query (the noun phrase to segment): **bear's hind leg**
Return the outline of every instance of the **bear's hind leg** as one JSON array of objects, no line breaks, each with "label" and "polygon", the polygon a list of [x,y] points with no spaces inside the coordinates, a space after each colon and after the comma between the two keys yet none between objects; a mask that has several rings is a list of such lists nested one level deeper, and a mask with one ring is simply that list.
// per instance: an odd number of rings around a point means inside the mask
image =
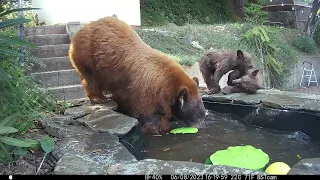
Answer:
[{"label": "bear's hind leg", "polygon": [[106,97],[104,96],[101,88],[97,80],[91,72],[88,72],[86,71],[78,74],[80,74],[80,77],[81,83],[85,91],[87,96],[90,100],[91,103],[97,104],[104,103],[108,101],[108,97]]},{"label": "bear's hind leg", "polygon": [[202,73],[202,77],[203,77],[205,83],[206,83],[208,91],[209,90],[212,88],[212,82],[211,77],[213,73],[212,73],[209,71],[205,69],[201,69]]},{"label": "bear's hind leg", "polygon": [[216,70],[214,74],[211,78],[212,83],[212,87],[213,88],[209,89],[209,93],[207,94],[215,94],[220,92],[221,90],[219,83],[220,80],[223,75],[221,72],[217,71]]}]

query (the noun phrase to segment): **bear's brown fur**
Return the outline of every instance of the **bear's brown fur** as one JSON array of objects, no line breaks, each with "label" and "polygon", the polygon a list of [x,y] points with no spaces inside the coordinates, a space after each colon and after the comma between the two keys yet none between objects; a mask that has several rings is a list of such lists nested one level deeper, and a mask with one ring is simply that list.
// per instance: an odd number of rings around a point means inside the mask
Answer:
[{"label": "bear's brown fur", "polygon": [[243,93],[252,94],[259,90],[263,88],[263,84],[261,75],[259,69],[255,69],[251,68],[250,70],[249,68],[245,74],[246,75],[240,75],[241,73],[237,70],[232,71],[235,72],[234,74],[230,76],[231,72],[229,75],[228,80],[228,86],[225,87],[220,91],[224,94],[238,93],[243,92]]},{"label": "bear's brown fur", "polygon": [[118,110],[123,113],[140,120],[145,133],[153,133],[151,134],[165,133],[170,129],[169,125],[169,121],[176,118],[182,120],[188,125],[197,127],[201,127],[204,123],[205,109],[202,100],[198,91],[198,82],[196,78],[194,80],[188,76],[179,64],[160,51],[153,49],[143,42],[136,32],[126,23],[114,17],[105,17],[86,25],[75,34],[71,41],[69,55],[73,66],[79,74],[82,84],[87,95],[92,103],[104,103],[107,99],[102,93],[107,91],[112,94],[112,98],[118,105]]},{"label": "bear's brown fur", "polygon": [[247,70],[253,68],[253,64],[251,55],[246,52],[242,52],[241,50],[235,51],[229,50],[209,49],[199,61],[200,70],[208,89],[208,94],[212,94],[219,93],[221,89],[220,90],[219,81],[222,76],[231,70],[237,70],[229,74],[229,77],[238,78],[244,75]]}]

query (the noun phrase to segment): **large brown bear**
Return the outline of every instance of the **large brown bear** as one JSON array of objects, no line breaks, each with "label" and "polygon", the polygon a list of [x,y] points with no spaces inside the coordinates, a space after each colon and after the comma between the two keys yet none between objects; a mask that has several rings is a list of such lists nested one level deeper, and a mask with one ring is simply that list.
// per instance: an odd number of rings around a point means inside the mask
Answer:
[{"label": "large brown bear", "polygon": [[220,91],[224,94],[238,93],[243,92],[243,93],[252,94],[263,88],[263,84],[261,75],[259,69],[254,69],[252,68],[247,70],[244,74],[242,73],[238,70],[237,69],[230,73],[229,72],[228,79],[228,83],[227,81],[228,86],[225,87]]},{"label": "large brown bear", "polygon": [[200,70],[208,89],[208,94],[212,94],[219,93],[221,90],[219,85],[219,81],[223,75],[232,70],[237,70],[230,73],[229,76],[228,85],[231,85],[233,80],[237,79],[245,75],[248,69],[252,69],[253,67],[252,57],[249,53],[243,52],[240,50],[237,51],[227,50],[209,49],[199,61]]},{"label": "large brown bear", "polygon": [[107,91],[111,93],[113,99],[118,105],[118,110],[123,113],[140,120],[145,133],[162,134],[169,131],[169,121],[177,118],[183,121],[189,126],[200,127],[204,125],[205,110],[203,102],[198,91],[198,84],[197,79],[192,79],[185,73],[180,64],[171,59],[165,54],[157,50],[153,49],[143,42],[135,31],[126,23],[114,17],[104,17],[85,26],[76,33],[72,39],[69,52],[70,60],[73,66],[80,76],[81,82],[88,97],[92,103],[102,103],[107,101],[107,97],[103,96],[103,92]]}]

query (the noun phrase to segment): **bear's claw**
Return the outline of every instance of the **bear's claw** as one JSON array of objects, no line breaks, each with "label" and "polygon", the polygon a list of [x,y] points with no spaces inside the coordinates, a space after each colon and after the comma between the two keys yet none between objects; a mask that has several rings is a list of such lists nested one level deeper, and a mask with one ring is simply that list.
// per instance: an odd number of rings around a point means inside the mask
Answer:
[{"label": "bear's claw", "polygon": [[90,102],[93,104],[102,104],[106,103],[111,99],[107,97],[99,98],[95,98],[97,97],[93,98],[90,98]]}]

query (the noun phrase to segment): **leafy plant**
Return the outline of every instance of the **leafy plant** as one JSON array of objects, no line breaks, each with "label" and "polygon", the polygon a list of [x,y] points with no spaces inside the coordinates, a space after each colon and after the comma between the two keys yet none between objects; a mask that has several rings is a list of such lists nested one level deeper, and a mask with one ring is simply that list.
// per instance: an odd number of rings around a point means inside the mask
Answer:
[{"label": "leafy plant", "polygon": [[0,90],[1,94],[0,99],[0,163],[7,163],[14,160],[13,154],[15,156],[25,155],[28,151],[28,149],[37,149],[42,147],[46,152],[50,151],[51,146],[44,148],[39,140],[25,139],[17,137],[30,128],[34,126],[33,120],[36,118],[41,117],[41,111],[55,106],[53,101],[47,96],[42,91],[28,76],[25,76],[24,72],[17,59],[20,55],[25,55],[28,53],[20,54],[17,48],[21,45],[31,48],[36,46],[13,35],[14,33],[7,33],[8,30],[11,31],[18,25],[22,23],[30,22],[32,20],[18,17],[10,19],[3,18],[12,13],[26,10],[39,9],[37,8],[22,8],[20,9],[13,9],[0,12],[0,19],[3,19],[0,23],[0,49]]},{"label": "leafy plant", "polygon": [[258,24],[262,24],[266,22],[268,18],[268,13],[265,11],[261,10],[262,6],[262,5],[257,4],[253,3],[244,8],[245,16],[245,21],[250,22],[248,23]]},{"label": "leafy plant", "polygon": [[318,25],[315,31],[313,38],[317,46],[320,47],[320,25]]},{"label": "leafy plant", "polygon": [[[26,46],[31,48],[35,48],[36,46],[32,44],[27,41],[21,39],[17,37],[13,36],[0,35],[0,53],[7,55],[11,55],[20,56],[21,54],[15,50],[11,48],[12,44],[14,46],[23,45],[21,46]],[[11,27],[31,21],[32,20],[28,19],[17,17],[19,18],[10,19],[0,22],[0,29],[6,28],[7,27]],[[39,8],[21,8],[19,9],[13,9],[0,12],[0,19],[1,19],[7,15],[12,13],[20,11],[37,9]]]},{"label": "leafy plant", "polygon": [[[262,25],[259,26],[255,26],[251,29],[250,29],[243,35],[243,39],[248,41],[253,44],[253,46],[259,53],[261,61],[264,67],[263,72],[263,76],[265,81],[267,76],[266,73],[270,74],[269,73],[269,69],[270,69],[274,72],[275,72],[279,75],[281,74],[283,70],[282,63],[277,60],[273,57],[273,54],[277,49],[273,44],[268,34],[269,33],[271,33],[271,31]],[[265,86],[269,86],[270,82],[266,81],[264,82]]]},{"label": "leafy plant", "polygon": [[40,146],[40,142],[36,140],[26,139],[14,138],[13,135],[19,133],[20,133],[26,130],[30,124],[26,123],[25,124],[15,125],[19,114],[15,113],[7,117],[0,121],[0,162],[5,163],[9,162],[13,160],[10,150],[14,147],[23,148],[39,148]]},{"label": "leafy plant", "polygon": [[300,51],[304,52],[308,54],[316,54],[318,51],[317,47],[315,42],[311,37],[304,34],[296,36],[290,41],[290,44],[296,48]]},{"label": "leafy plant", "polygon": [[[5,9],[15,9],[19,8],[19,4],[17,0],[10,0],[3,4],[2,7]],[[24,11],[23,12],[24,18],[29,19],[31,19],[30,20],[35,18],[35,13],[31,8],[30,10]],[[18,17],[19,17],[19,11],[15,12],[8,14],[4,17],[2,17],[3,19],[1,20],[14,19]],[[25,8],[30,8],[32,7],[32,3],[29,1],[22,1],[22,6]],[[36,24],[36,23],[33,19],[32,21],[24,23],[24,26],[28,27],[31,26],[35,26]],[[0,12],[2,12],[1,9]]]}]

